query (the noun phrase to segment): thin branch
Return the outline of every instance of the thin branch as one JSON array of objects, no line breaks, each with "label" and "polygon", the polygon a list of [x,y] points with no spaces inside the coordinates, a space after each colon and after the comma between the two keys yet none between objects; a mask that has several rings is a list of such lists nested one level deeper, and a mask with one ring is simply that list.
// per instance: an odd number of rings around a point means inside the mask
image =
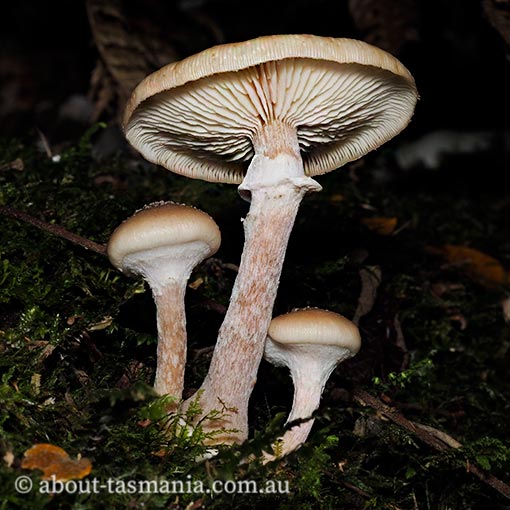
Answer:
[{"label": "thin branch", "polygon": [[425,431],[429,433],[447,445],[452,448],[461,448],[463,445],[443,431],[436,429],[433,427],[415,422],[412,423],[420,429]]},{"label": "thin branch", "polygon": [[371,395],[367,392],[356,387],[353,392],[354,399],[362,405],[371,407],[377,411],[388,419],[406,430],[416,436],[429,446],[439,451],[447,450],[447,446],[441,441],[428,432],[421,429],[408,420],[395,409],[385,404],[377,398]]},{"label": "thin branch", "polygon": [[80,236],[69,231],[63,227],[58,225],[46,222],[9,206],[0,206],[0,213],[11,218],[33,225],[40,229],[67,240],[88,250],[90,250],[104,256],[106,255],[106,246],[95,242]]},{"label": "thin branch", "polygon": [[353,492],[357,494],[365,499],[369,499],[373,496],[372,495],[360,488],[351,483],[346,481],[342,481],[342,485]]},{"label": "thin branch", "polygon": [[[436,450],[443,451],[450,449],[453,444],[461,446],[461,444],[443,432],[439,431],[430,427],[414,423],[406,418],[397,411],[360,388],[355,388],[353,392],[353,398],[359,403],[364,406],[368,406],[374,409],[391,421],[417,437],[422,441]],[[484,471],[477,466],[468,462],[466,466],[467,471],[471,473],[505,497],[510,499],[510,486],[494,476]]]}]

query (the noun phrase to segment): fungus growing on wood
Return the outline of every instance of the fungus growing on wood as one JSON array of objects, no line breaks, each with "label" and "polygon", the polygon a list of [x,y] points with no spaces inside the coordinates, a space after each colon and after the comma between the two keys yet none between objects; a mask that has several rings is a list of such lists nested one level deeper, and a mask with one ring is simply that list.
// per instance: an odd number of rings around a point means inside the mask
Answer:
[{"label": "fungus growing on wood", "polygon": [[219,332],[209,371],[201,387],[200,402],[204,415],[224,405],[238,410],[215,425],[239,430],[228,439],[232,442],[242,442],[248,435],[248,404],[263,351],[288,241],[301,200],[306,193],[322,189],[312,176],[326,173],[363,156],[398,134],[409,123],[417,98],[415,83],[409,71],[396,59],[384,51],[359,41],[303,35],[274,35],[239,43],[220,45],[164,67],[143,80],[134,91],[126,108],[123,121],[127,139],[147,159],[176,173],[213,182],[237,183],[242,196],[250,202],[249,212],[244,221],[245,243],[228,310]]}]

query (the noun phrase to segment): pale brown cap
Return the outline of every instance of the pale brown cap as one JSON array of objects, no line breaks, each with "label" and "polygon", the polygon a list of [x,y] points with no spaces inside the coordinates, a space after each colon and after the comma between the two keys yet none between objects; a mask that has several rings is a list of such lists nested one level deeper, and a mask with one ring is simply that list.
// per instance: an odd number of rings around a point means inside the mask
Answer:
[{"label": "pale brown cap", "polygon": [[340,314],[331,311],[315,308],[306,308],[292,311],[286,314],[273,318],[268,331],[268,336],[274,342],[280,344],[311,344],[336,346],[350,350],[353,356],[359,351],[361,344],[359,330],[355,324]]},{"label": "pale brown cap", "polygon": [[198,241],[202,242],[207,248],[204,252],[204,258],[212,255],[218,250],[221,240],[221,235],[218,227],[212,218],[204,212],[191,206],[169,202],[158,202],[145,207],[126,220],[114,231],[109,240],[107,247],[108,257],[113,265],[121,270],[130,269],[125,267],[126,256],[170,246],[184,245]]},{"label": "pale brown cap", "polygon": [[382,50],[361,41],[304,35],[273,35],[239,43],[220,45],[166,66],[144,79],[133,93],[124,113],[124,130],[129,141],[147,160],[180,174],[213,182],[240,183],[253,153],[252,139],[263,125],[276,120],[296,128],[306,174],[311,176],[326,173],[360,157],[383,144],[404,129],[413,114],[418,95],[412,75],[397,59]]}]

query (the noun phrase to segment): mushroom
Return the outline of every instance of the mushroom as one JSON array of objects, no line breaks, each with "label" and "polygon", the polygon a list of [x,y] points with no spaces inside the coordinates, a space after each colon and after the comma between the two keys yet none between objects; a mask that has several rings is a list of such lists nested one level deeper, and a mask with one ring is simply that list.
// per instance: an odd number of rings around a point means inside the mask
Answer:
[{"label": "mushroom", "polygon": [[[353,356],[359,351],[361,343],[359,331],[355,324],[341,315],[330,311],[315,308],[297,309],[273,319],[270,324],[263,357],[275,366],[285,366],[289,368],[293,380],[294,390],[292,409],[287,420],[287,424],[297,420],[307,420],[288,429],[279,441],[278,456],[283,456],[296,449],[306,441],[314,421],[312,414],[318,407],[325,384],[336,366],[343,361]],[[266,455],[265,460],[273,460],[274,456]]]},{"label": "mushroom", "polygon": [[239,43],[220,45],[166,66],[145,78],[134,91],[124,112],[123,123],[127,139],[146,159],[179,174],[208,181],[239,184],[240,194],[251,203],[244,225],[244,247],[228,310],[221,326],[208,373],[201,387],[200,400],[203,416],[223,405],[236,410],[214,425],[238,430],[230,436],[230,442],[241,442],[248,436],[248,404],[263,351],[288,241],[301,200],[307,192],[321,190],[320,185],[310,177],[331,171],[363,156],[398,134],[410,121],[418,96],[412,75],[399,61],[384,51],[359,41],[304,35],[273,35]]},{"label": "mushroom", "polygon": [[111,263],[122,272],[141,275],[149,284],[156,304],[158,339],[156,372],[154,386],[156,392],[161,395],[170,395],[180,400],[182,396],[186,358],[186,323],[184,299],[187,281],[194,267],[218,250],[221,238],[219,228],[210,216],[194,207],[168,202],[158,202],[150,205],[138,211],[115,229],[108,242],[107,251]]}]

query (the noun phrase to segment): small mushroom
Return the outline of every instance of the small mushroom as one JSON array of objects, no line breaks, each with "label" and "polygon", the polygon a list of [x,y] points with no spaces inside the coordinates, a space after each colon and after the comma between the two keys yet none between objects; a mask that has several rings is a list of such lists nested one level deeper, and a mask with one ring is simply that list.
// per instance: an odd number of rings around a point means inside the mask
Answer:
[{"label": "small mushroom", "polygon": [[301,200],[307,192],[320,190],[321,186],[310,177],[329,172],[363,156],[398,134],[410,121],[418,97],[413,77],[399,61],[384,51],[360,41],[303,35],[273,35],[238,43],[220,45],[166,66],[145,78],[135,89],[126,107],[123,122],[126,138],[147,159],[176,173],[213,182],[237,183],[242,196],[251,202],[249,212],[244,221],[245,243],[229,306],[220,330],[208,373],[201,387],[200,402],[204,416],[224,405],[238,411],[216,422],[214,427],[238,430],[230,436],[233,443],[242,441],[248,437],[248,404],[263,351],[289,238]]},{"label": "small mushroom", "polygon": [[[279,442],[278,455],[285,455],[299,447],[307,438],[314,422],[312,414],[318,408],[324,387],[330,375],[338,364],[354,355],[359,351],[361,343],[359,331],[355,324],[341,315],[330,311],[314,308],[307,308],[293,311],[275,318],[271,321],[265,346],[264,358],[275,366],[285,366],[289,368],[293,380],[294,390],[292,409],[286,423],[303,419],[307,420],[287,430]],[[274,458],[274,456],[266,455],[266,461]]]},{"label": "small mushroom", "polygon": [[111,263],[122,272],[141,275],[149,284],[156,304],[158,337],[157,364],[154,386],[156,392],[161,395],[170,394],[180,400],[182,396],[186,358],[186,322],[184,301],[186,285],[193,268],[206,258],[212,256],[219,248],[221,237],[218,226],[210,216],[199,210],[190,206],[168,202],[158,202],[145,207],[123,222],[113,233],[108,241],[107,252]]}]

